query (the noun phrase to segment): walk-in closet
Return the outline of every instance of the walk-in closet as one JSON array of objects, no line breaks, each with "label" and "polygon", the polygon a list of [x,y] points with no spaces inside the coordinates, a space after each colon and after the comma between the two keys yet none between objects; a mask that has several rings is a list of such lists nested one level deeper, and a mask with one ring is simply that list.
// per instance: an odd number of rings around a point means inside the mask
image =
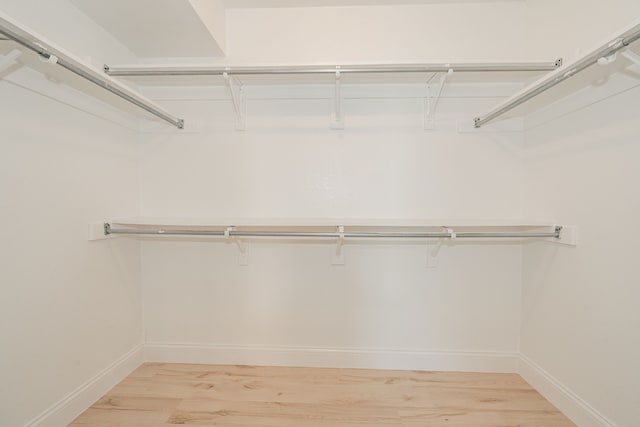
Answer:
[{"label": "walk-in closet", "polygon": [[640,5],[637,0],[584,1],[567,0],[0,0],[0,346],[0,427],[167,427],[175,425],[287,427],[421,426],[476,427],[640,427],[640,279],[636,270],[640,229]]}]

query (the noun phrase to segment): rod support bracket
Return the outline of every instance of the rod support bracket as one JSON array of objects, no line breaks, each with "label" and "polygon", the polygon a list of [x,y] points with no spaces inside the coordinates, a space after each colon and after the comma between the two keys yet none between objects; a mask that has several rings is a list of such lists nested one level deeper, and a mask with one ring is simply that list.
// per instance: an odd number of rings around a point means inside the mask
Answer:
[{"label": "rod support bracket", "polygon": [[245,244],[242,240],[237,237],[233,237],[233,233],[237,228],[234,226],[230,226],[225,229],[224,233],[224,237],[226,238],[228,243],[234,242],[237,247],[238,251],[238,261],[239,265],[244,266],[248,266],[248,253],[247,248]]},{"label": "rod support bracket", "polygon": [[40,52],[38,52],[38,53],[42,62],[46,62],[54,65],[58,63],[58,59],[59,59],[57,56],[47,52],[44,50]]},{"label": "rod support bracket", "polygon": [[442,247],[444,243],[444,238],[440,238],[433,242],[427,241],[427,268],[436,268],[438,265],[438,256]]},{"label": "rod support bracket", "polygon": [[570,226],[565,225],[563,226],[556,226],[554,232],[555,230],[555,237],[549,238],[544,240],[553,243],[560,244],[570,246],[576,246],[578,243],[578,231],[576,226],[568,225]]},{"label": "rod support bracket", "polygon": [[345,265],[345,260],[343,248],[345,236],[345,226],[341,225],[337,227],[338,237],[336,243],[335,251],[333,251],[332,256],[332,260],[331,265]]},{"label": "rod support bracket", "polygon": [[600,57],[597,61],[598,65],[605,66],[613,63],[617,60],[617,56],[615,52],[608,55]]},{"label": "rod support bracket", "polygon": [[6,70],[18,63],[17,62],[16,59],[22,55],[22,50],[14,49],[5,55],[0,55],[0,73],[2,73]]},{"label": "rod support bracket", "polygon": [[640,66],[640,55],[639,55],[632,51],[628,49],[627,49],[623,51],[622,50],[621,55],[632,62],[636,65]]},{"label": "rod support bracket", "polygon": [[457,233],[451,228],[445,227],[447,233],[449,233],[449,237],[451,240],[455,240],[457,237]]},{"label": "rod support bracket", "polygon": [[333,109],[331,117],[331,129],[336,130],[340,130],[344,129],[344,117],[342,109],[341,81],[341,73],[340,66],[336,66],[335,78],[334,95]]},{"label": "rod support bracket", "polygon": [[93,222],[88,224],[88,240],[91,241],[104,240],[114,238],[118,236],[111,233],[111,225],[106,222]]},{"label": "rod support bracket", "polygon": [[448,71],[441,73],[440,78],[435,91],[435,95],[432,96],[430,83],[435,75],[430,78],[427,83],[427,96],[425,99],[424,128],[426,130],[431,130],[435,128],[435,122],[434,118],[440,98],[441,98],[442,90],[445,84],[447,77],[453,74],[454,70],[447,63]]},{"label": "rod support bracket", "polygon": [[235,129],[239,131],[244,131],[246,128],[246,98],[243,85],[236,77],[228,74],[228,71],[224,71],[223,75],[231,94],[231,98],[235,112],[236,120]]}]

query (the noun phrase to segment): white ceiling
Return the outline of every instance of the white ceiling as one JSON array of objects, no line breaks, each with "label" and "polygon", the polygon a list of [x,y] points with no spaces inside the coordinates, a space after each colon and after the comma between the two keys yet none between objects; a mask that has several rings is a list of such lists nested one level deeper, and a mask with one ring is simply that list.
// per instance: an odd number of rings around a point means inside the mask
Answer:
[{"label": "white ceiling", "polygon": [[274,8],[297,7],[313,7],[336,6],[365,6],[396,5],[435,4],[458,3],[474,3],[511,2],[521,2],[526,0],[225,0],[225,6],[227,9],[238,8]]},{"label": "white ceiling", "polygon": [[71,0],[75,6],[110,33],[139,57],[213,57],[222,55],[223,51],[191,3],[185,0]]},{"label": "white ceiling", "polygon": [[107,0],[69,0],[90,18],[130,49],[138,58],[171,57],[223,57],[225,53],[225,9],[258,8],[321,7],[328,6],[365,6],[470,3],[476,4],[500,2],[523,2],[527,0]]}]

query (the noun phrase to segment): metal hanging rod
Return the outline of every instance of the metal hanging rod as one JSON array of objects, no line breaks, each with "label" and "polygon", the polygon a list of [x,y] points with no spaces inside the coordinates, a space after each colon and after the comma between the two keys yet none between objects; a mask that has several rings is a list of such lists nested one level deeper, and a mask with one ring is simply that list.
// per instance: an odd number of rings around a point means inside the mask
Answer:
[{"label": "metal hanging rod", "polygon": [[606,64],[613,60],[613,55],[620,50],[625,48],[640,38],[640,23],[619,34],[619,36],[571,64],[548,75],[539,80],[507,100],[486,114],[475,118],[474,123],[475,127],[478,128],[533,98],[600,61]]},{"label": "metal hanging rod", "polygon": [[104,66],[105,73],[112,76],[197,76],[236,75],[280,75],[303,74],[335,74],[338,70],[341,74],[376,73],[420,73],[447,72],[451,70],[458,72],[512,72],[551,71],[562,65],[562,58],[552,62],[526,63],[493,63],[411,64],[379,64],[345,65],[293,66],[212,66],[193,65],[181,66],[164,65],[160,66]]},{"label": "metal hanging rod", "polygon": [[437,238],[548,238],[560,238],[562,227],[557,225],[552,232],[456,232],[450,229],[434,232],[417,231],[413,232],[388,232],[384,231],[374,232],[339,232],[283,231],[244,231],[236,230],[230,227],[225,230],[200,230],[178,229],[148,229],[112,228],[109,223],[104,223],[104,235],[120,234],[127,235],[162,235],[185,236],[207,236],[230,237],[278,237],[301,238],[324,238],[331,239],[354,238],[410,238],[414,239]]},{"label": "metal hanging rod", "polygon": [[46,41],[23,25],[12,19],[0,11],[0,34],[35,52],[48,62],[52,64],[56,64],[102,88],[150,113],[180,129],[184,128],[184,121],[174,116],[155,104],[150,100],[138,94],[121,83],[91,68],[60,48]]}]

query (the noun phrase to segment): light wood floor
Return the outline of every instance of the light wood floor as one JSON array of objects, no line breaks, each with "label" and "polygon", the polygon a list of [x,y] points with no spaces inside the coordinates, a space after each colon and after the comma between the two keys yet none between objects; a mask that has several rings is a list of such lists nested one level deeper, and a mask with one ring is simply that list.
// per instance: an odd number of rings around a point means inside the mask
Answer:
[{"label": "light wood floor", "polygon": [[140,367],[76,419],[70,426],[104,427],[109,426],[139,427],[187,425],[285,427],[331,427],[374,426],[423,427],[434,426],[463,427],[555,427],[575,426],[516,374],[502,374],[295,368],[170,364],[146,363]]}]

